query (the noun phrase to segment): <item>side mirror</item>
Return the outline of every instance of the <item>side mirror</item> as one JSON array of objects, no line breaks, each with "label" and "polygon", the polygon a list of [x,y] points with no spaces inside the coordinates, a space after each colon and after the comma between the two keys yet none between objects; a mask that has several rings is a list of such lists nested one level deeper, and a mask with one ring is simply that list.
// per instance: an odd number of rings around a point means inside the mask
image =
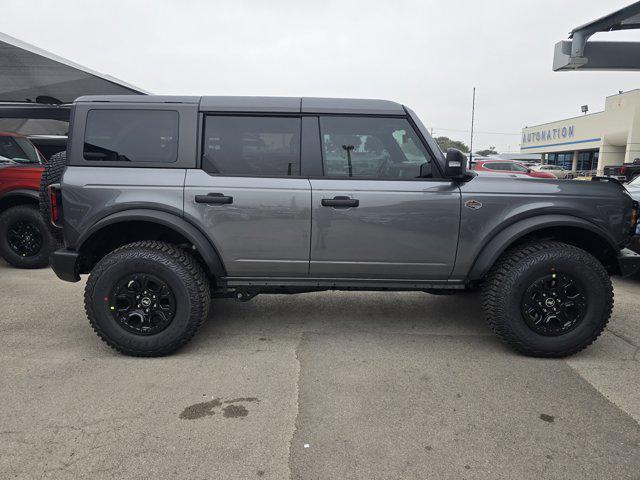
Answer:
[{"label": "side mirror", "polygon": [[464,179],[466,175],[466,170],[467,158],[460,150],[449,148],[446,153],[445,172],[444,171],[445,177],[453,179]]}]

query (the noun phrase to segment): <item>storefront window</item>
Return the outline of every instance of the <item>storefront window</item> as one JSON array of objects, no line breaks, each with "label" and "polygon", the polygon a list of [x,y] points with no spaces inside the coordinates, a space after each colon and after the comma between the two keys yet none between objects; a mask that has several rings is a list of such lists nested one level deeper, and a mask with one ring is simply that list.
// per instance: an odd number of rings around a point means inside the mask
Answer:
[{"label": "storefront window", "polygon": [[587,171],[596,170],[599,156],[599,151],[595,150],[591,151],[583,151],[578,154],[578,160],[577,171]]},{"label": "storefront window", "polygon": [[567,170],[571,170],[573,161],[573,152],[563,152],[561,153],[552,153],[548,154],[548,164],[552,165],[556,165],[562,167]]}]

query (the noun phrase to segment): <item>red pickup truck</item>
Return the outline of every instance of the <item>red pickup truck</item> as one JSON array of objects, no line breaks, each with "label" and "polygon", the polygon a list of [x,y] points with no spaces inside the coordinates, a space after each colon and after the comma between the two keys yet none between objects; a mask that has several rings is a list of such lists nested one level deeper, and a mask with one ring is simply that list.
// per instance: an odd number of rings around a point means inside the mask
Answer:
[{"label": "red pickup truck", "polygon": [[0,132],[0,257],[13,266],[20,268],[38,268],[47,266],[50,252],[58,248],[58,243],[40,214],[38,205],[40,182],[45,158],[27,137],[14,133]]}]

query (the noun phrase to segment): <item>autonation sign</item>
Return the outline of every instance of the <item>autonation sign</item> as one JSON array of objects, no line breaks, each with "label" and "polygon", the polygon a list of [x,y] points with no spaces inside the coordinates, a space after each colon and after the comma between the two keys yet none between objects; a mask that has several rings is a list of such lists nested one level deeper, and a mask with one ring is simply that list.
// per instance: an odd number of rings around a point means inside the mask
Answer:
[{"label": "autonation sign", "polygon": [[524,133],[522,137],[522,143],[540,142],[571,138],[574,138],[574,125],[565,126],[551,129],[545,129]]}]

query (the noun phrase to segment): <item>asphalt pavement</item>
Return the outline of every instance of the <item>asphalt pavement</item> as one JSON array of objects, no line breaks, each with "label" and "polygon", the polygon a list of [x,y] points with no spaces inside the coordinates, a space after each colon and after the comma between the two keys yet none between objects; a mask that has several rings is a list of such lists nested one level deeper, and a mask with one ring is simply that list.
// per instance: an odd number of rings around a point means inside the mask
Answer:
[{"label": "asphalt pavement", "polygon": [[0,478],[50,478],[321,479],[640,479],[640,280],[615,278],[615,310],[609,326],[600,339],[587,350],[567,360],[544,360],[520,356],[501,344],[481,319],[478,294],[435,296],[422,293],[381,293],[325,292],[290,296],[262,295],[245,304],[228,299],[214,301],[209,321],[190,344],[172,356],[154,359],[129,358],[116,353],[101,343],[86,321],[82,297],[84,282],[72,284],[59,281],[50,270],[18,271],[0,262]]}]

